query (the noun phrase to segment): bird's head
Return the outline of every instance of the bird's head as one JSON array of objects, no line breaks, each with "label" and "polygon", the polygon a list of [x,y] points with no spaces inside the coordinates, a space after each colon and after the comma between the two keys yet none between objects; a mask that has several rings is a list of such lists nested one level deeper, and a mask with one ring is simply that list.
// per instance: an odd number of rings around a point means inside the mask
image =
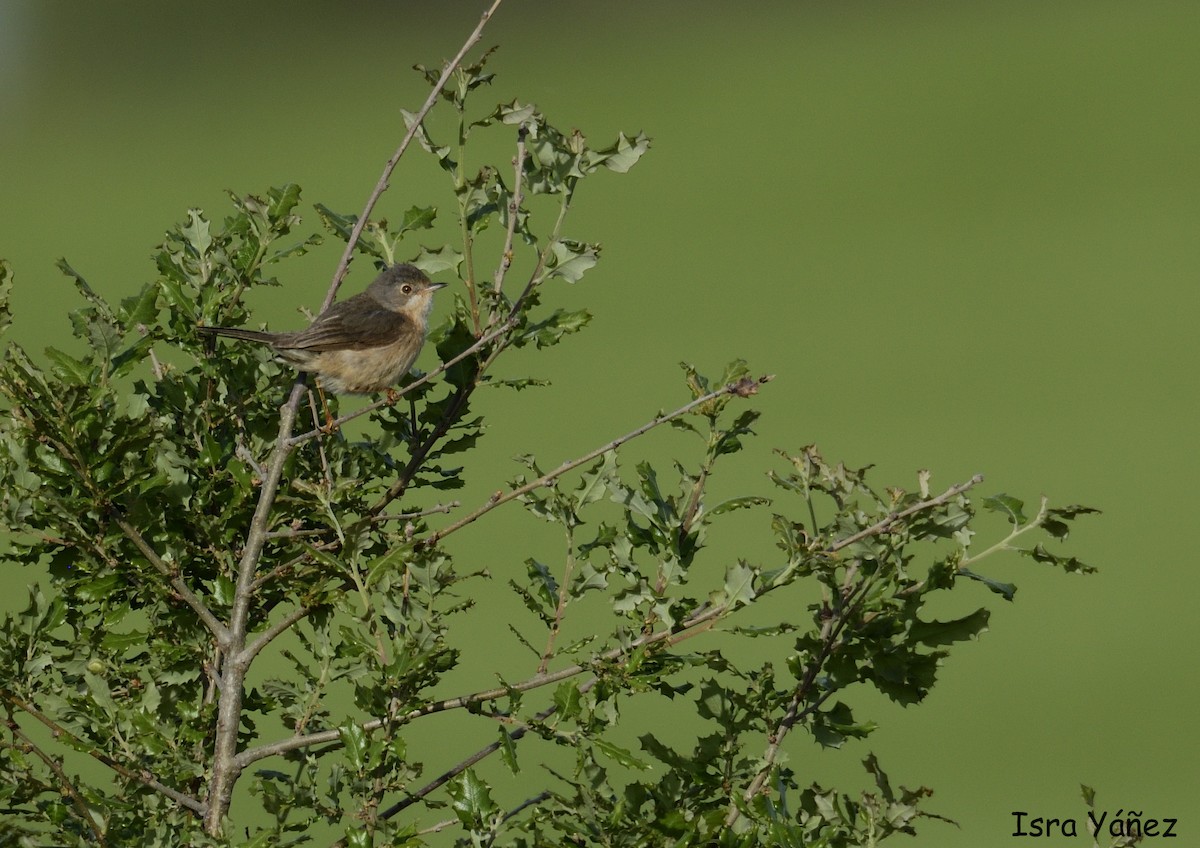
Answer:
[{"label": "bird's head", "polygon": [[387,309],[397,312],[405,312],[423,317],[427,315],[432,304],[432,297],[434,292],[444,287],[445,283],[434,283],[416,266],[409,264],[397,264],[386,269],[369,285],[368,290],[374,299]]}]

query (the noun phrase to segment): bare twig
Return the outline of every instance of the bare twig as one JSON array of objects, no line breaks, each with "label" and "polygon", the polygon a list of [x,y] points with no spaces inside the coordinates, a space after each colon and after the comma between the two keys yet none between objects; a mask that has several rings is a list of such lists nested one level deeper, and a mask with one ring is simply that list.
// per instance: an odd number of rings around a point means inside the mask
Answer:
[{"label": "bare twig", "polygon": [[[504,242],[501,253],[501,261],[495,273],[493,286],[494,294],[498,296],[502,293],[504,280],[512,262],[512,249],[520,206],[523,199],[524,162],[526,154],[526,144],[527,130],[523,125],[518,131],[517,152],[514,161],[514,175],[513,192],[508,205],[508,214],[509,218]],[[494,309],[489,317],[489,327],[497,320],[498,314]]]},{"label": "bare twig", "polygon": [[369,218],[370,213],[384,191],[388,188],[391,175],[420,127],[425,117],[436,103],[437,99],[466,54],[480,39],[485,26],[503,0],[495,0],[482,15],[478,24],[457,53],[446,65],[440,77],[421,108],[416,114],[396,151],[388,161],[360,216],[353,227],[326,298],[322,306],[322,312],[331,305],[353,257],[353,251]]},{"label": "bare twig", "polygon": [[294,609],[262,633],[251,643],[244,648],[243,657],[246,662],[250,661],[272,641],[296,623],[302,620],[319,607],[317,606],[302,605]]},{"label": "bare twig", "polygon": [[[441,513],[448,513],[461,506],[461,502],[456,500],[443,504],[438,504],[423,510],[406,513],[384,514],[371,516],[366,520],[370,523],[375,524],[396,520],[409,520]],[[292,538],[318,536],[331,532],[329,528],[312,528],[306,529],[289,527],[284,529],[268,532],[268,538]]]}]

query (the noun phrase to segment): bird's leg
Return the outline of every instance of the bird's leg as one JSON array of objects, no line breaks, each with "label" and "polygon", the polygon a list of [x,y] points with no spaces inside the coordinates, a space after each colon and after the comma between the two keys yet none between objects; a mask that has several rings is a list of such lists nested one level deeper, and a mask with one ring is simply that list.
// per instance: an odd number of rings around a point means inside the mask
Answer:
[{"label": "bird's leg", "polygon": [[410,438],[413,445],[417,444],[418,438],[418,423],[415,400],[410,394],[409,398],[410,414]]},{"label": "bird's leg", "polygon": [[385,397],[386,401],[389,406],[394,406],[396,402],[401,396],[394,387],[387,387]]},{"label": "bird's leg", "polygon": [[335,428],[335,421],[329,408],[327,399],[319,380],[317,384],[317,389],[320,396],[325,417],[325,425],[321,429],[326,433],[332,433]]}]

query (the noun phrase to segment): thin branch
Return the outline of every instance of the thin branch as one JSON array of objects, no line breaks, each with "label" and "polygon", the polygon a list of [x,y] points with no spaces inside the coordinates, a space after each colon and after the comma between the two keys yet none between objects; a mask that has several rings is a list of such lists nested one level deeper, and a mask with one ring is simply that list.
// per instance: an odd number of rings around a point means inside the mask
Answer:
[{"label": "thin branch", "polygon": [[270,643],[294,624],[302,620],[321,605],[303,605],[294,609],[262,633],[250,644],[243,649],[242,658],[247,664]]},{"label": "thin branch", "polygon": [[326,298],[322,306],[322,312],[331,305],[348,269],[356,245],[374,207],[382,193],[388,188],[390,178],[395,168],[442,91],[468,51],[480,40],[483,29],[503,0],[495,0],[482,15],[478,24],[457,53],[446,65],[440,77],[421,108],[417,113],[397,149],[387,163],[361,214],[353,227]]},{"label": "thin branch", "polygon": [[665,423],[683,416],[695,408],[716,398],[730,394],[746,397],[756,393],[758,387],[773,379],[773,374],[756,379],[747,377],[697,398],[672,412],[662,414],[624,435],[573,460],[565,462],[553,471],[508,492],[496,492],[484,504],[468,515],[419,541],[427,547],[435,545],[443,538],[469,524],[499,506],[547,484],[563,474],[583,465]]},{"label": "thin branch", "polygon": [[[768,737],[768,746],[762,759],[763,764],[742,795],[746,802],[751,801],[761,790],[775,765],[785,737],[798,722],[816,710],[831,696],[836,692],[836,688],[826,691],[801,711],[800,705],[808,698],[818,674],[836,647],[842,632],[856,609],[860,606],[871,580],[865,579],[851,591],[849,575],[843,591],[846,595],[838,619],[828,619],[822,627],[822,645],[818,654],[809,664],[802,679],[795,688],[787,710]],[[741,810],[732,798],[724,824],[726,828],[732,827],[741,816]]]},{"label": "thin branch", "polygon": [[[444,504],[440,504],[418,511],[406,513],[384,514],[371,516],[365,520],[373,524],[396,520],[409,520],[441,513],[449,513],[461,505],[461,501],[455,500]],[[298,527],[289,527],[281,530],[272,531],[267,534],[269,539],[307,537],[324,535],[330,532],[330,528],[315,528],[305,529]]]},{"label": "thin branch", "polygon": [[[421,800],[467,769],[499,750],[502,744],[498,741],[488,745],[456,764],[421,788],[394,804],[381,814],[381,818],[387,819],[392,817]],[[545,721],[556,712],[557,706],[552,705],[537,713],[530,722],[515,729],[508,737],[511,742],[517,742],[526,735],[531,728],[532,723]],[[580,687],[581,694],[590,689],[598,682],[598,678],[592,678]],[[514,815],[527,804],[514,811]]]},{"label": "thin branch", "polygon": [[131,769],[117,762],[107,754],[91,747],[89,742],[76,735],[47,716],[31,704],[8,690],[0,689],[0,697],[12,705],[20,709],[47,727],[56,737],[65,736],[73,740],[75,749],[87,754],[126,779],[140,783],[170,798],[185,807],[199,814],[203,814],[205,807],[199,800],[173,789],[160,782],[147,769]]},{"label": "thin branch", "polygon": [[[509,218],[504,242],[501,253],[501,261],[494,276],[493,288],[495,295],[499,296],[502,292],[504,279],[511,265],[513,254],[512,249],[520,206],[523,199],[524,162],[526,154],[526,139],[528,131],[524,125],[518,129],[517,153],[514,162],[514,175],[513,192],[508,205],[508,214]],[[494,309],[489,318],[489,327],[497,320],[497,313]]]},{"label": "thin branch", "polygon": [[[625,646],[611,649],[598,655],[586,664],[575,664],[553,672],[536,674],[524,681],[504,687],[490,689],[426,704],[395,719],[397,723],[407,723],[424,716],[451,710],[464,708],[505,697],[514,691],[521,692],[530,691],[568,679],[589,669],[594,663],[614,661],[638,648],[660,643],[670,646],[691,638],[710,628],[715,621],[729,609],[728,603],[700,608],[690,617],[672,628],[644,635]],[[314,745],[339,742],[339,731],[331,730],[296,736],[248,749],[238,755],[238,764],[242,769],[259,760]],[[367,732],[382,728],[389,719],[373,719],[362,723],[360,727]]]},{"label": "thin branch", "polygon": [[196,595],[179,575],[178,570],[167,564],[148,543],[138,530],[120,515],[114,515],[115,522],[126,536],[158,572],[165,577],[178,595],[196,614],[219,643],[224,643],[229,637],[229,630],[221,621],[217,619],[202,600]]},{"label": "thin branch", "polygon": [[104,833],[92,815],[86,801],[59,763],[43,751],[23,732],[15,721],[10,718],[7,723],[9,730],[15,738],[21,741],[20,747],[38,757],[54,774],[60,783],[61,793],[68,795],[79,818],[86,823],[97,843],[102,846],[108,846]]},{"label": "thin branch", "polygon": [[[435,824],[418,831],[417,836],[433,834],[459,823],[459,818],[443,820]],[[334,844],[334,848],[345,844],[344,840]]]}]

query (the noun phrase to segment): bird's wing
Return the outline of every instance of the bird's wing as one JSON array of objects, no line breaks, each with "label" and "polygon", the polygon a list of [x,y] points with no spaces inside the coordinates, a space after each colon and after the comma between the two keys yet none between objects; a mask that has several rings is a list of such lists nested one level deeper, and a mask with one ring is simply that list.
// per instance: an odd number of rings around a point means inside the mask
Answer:
[{"label": "bird's wing", "polygon": [[315,319],[308,329],[293,334],[277,346],[317,352],[344,350],[359,350],[385,346],[393,343],[411,329],[411,319],[400,313],[384,308],[373,299],[358,295],[333,305]]}]

